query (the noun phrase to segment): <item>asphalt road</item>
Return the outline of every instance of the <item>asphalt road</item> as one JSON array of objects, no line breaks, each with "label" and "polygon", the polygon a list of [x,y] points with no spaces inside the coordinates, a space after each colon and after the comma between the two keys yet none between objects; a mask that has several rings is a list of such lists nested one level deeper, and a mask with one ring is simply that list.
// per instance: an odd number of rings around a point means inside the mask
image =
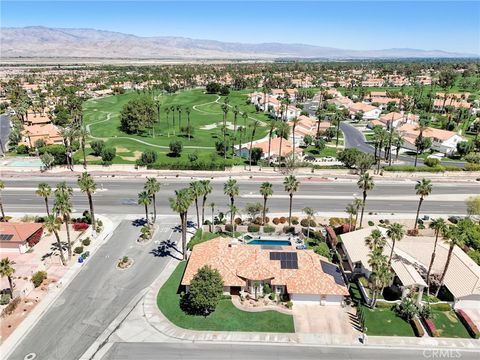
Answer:
[{"label": "asphalt road", "polygon": [[3,115],[0,115],[0,154],[3,154],[6,149],[6,147],[9,136],[11,130],[10,125],[10,119],[9,115],[5,114],[1,114]]},{"label": "asphalt road", "polygon": [[392,360],[419,360],[444,358],[467,359],[478,359],[479,354],[474,352],[466,352],[454,350],[444,350],[440,356],[440,350],[410,350],[339,347],[319,347],[245,344],[219,345],[209,344],[193,344],[145,343],[115,343],[101,360],[152,360],[156,359],[175,360],[222,360],[226,359],[233,360],[271,360],[286,359],[309,360],[383,360],[387,359]]},{"label": "asphalt road", "polygon": [[[337,182],[333,181],[313,182],[303,181],[294,197],[293,211],[299,211],[308,205],[320,212],[343,212],[347,204],[352,201],[354,194],[361,195],[355,182]],[[102,214],[142,214],[144,210],[142,206],[137,205],[137,195],[142,189],[144,180],[132,180],[98,179],[97,184],[99,190],[94,196],[95,211]],[[419,198],[415,194],[413,182],[397,182],[395,183],[378,183],[373,191],[368,193],[366,212],[415,213]],[[53,186],[62,179],[54,178],[42,178],[41,180],[31,179],[5,179],[6,188],[2,193],[3,202],[6,213],[11,212],[42,213],[44,209],[44,201],[34,193],[39,181],[46,181]],[[476,194],[480,193],[480,183],[454,183],[452,184],[434,184],[431,200],[427,197],[422,206],[422,214],[464,214],[466,210],[464,198],[456,199],[454,195],[444,201],[433,201],[435,195]],[[172,214],[168,201],[176,189],[188,186],[189,182],[184,180],[161,180],[161,190],[157,196],[157,210],[159,214]],[[248,203],[263,201],[258,191],[261,182],[250,180],[239,180],[240,194],[236,200],[236,206],[243,210]],[[281,182],[283,178],[273,179],[274,196],[267,203],[270,212],[275,213],[285,212],[288,208],[288,198]],[[215,202],[215,211],[226,211],[229,200],[223,193],[223,182],[212,180],[213,192],[208,196],[207,203]],[[88,208],[88,201],[85,194],[75,190],[73,197],[73,209],[80,212]],[[67,182],[76,189],[76,182],[70,178]],[[206,214],[210,216],[210,209],[206,209]],[[189,212],[194,212],[193,206]]]},{"label": "asphalt road", "polygon": [[[140,228],[132,226],[130,221],[122,221],[108,241],[102,245],[56,301],[18,345],[9,359],[14,360],[23,360],[28,353],[36,353],[36,359],[47,360],[57,360],[78,359],[140,291],[149,286],[161,272],[168,260],[168,256],[155,251],[161,248],[161,244],[154,241],[168,241],[172,235],[173,242],[179,239],[178,233],[171,233],[175,222],[170,218],[170,223],[165,220],[159,219],[160,227],[155,238],[148,245],[138,245],[135,241]],[[117,270],[116,264],[120,258],[126,255],[134,260],[132,267],[126,270]],[[172,253],[178,254],[172,249]]]}]

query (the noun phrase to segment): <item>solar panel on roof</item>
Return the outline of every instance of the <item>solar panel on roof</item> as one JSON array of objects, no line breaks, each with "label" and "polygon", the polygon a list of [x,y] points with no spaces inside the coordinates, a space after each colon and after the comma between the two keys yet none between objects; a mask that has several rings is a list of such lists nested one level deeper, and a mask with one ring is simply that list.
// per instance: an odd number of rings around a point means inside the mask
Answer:
[{"label": "solar panel on roof", "polygon": [[12,239],[13,238],[13,234],[0,234],[0,240],[7,240],[7,241]]}]

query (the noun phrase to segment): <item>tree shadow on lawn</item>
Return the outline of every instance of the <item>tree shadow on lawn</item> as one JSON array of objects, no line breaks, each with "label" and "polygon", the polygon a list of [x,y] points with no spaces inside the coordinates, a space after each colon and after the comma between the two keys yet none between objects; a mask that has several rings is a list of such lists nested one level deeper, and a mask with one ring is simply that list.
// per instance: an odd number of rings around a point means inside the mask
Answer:
[{"label": "tree shadow on lawn", "polygon": [[162,241],[158,247],[151,250],[150,253],[151,254],[156,257],[164,257],[169,256],[180,261],[184,258],[178,257],[173,254],[171,250],[173,250],[180,254],[182,254],[180,250],[177,249],[176,245],[173,241],[169,240],[164,240],[166,241]]}]

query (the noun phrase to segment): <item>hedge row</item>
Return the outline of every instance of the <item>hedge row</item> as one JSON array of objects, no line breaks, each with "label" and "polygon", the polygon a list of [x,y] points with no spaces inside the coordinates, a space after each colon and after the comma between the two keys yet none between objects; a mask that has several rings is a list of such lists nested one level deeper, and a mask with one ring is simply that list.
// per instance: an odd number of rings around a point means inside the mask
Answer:
[{"label": "hedge row", "polygon": [[446,165],[447,166],[440,165],[433,167],[416,167],[412,165],[396,165],[392,166],[387,166],[383,168],[384,171],[395,172],[431,172],[438,173],[436,172],[455,171],[462,171],[462,168],[456,166]]},{"label": "hedge row", "polygon": [[457,315],[468,331],[473,338],[478,339],[480,338],[480,332],[476,325],[464,311],[460,309],[456,310]]},{"label": "hedge row", "polygon": [[418,337],[423,337],[425,334],[424,330],[419,319],[418,318],[414,318],[411,323],[414,330],[415,335]]},{"label": "hedge row", "polygon": [[225,168],[230,166],[230,164],[210,162],[195,161],[197,162],[179,162],[157,163],[148,165],[147,168],[150,169],[163,170],[161,169],[178,170],[217,170],[221,171],[225,170]]}]

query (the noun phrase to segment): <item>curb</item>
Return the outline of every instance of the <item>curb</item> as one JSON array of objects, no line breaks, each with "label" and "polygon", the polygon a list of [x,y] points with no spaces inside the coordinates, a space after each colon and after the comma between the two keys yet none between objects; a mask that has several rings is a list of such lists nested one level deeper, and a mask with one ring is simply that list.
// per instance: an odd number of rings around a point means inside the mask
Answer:
[{"label": "curb", "polygon": [[[56,300],[61,296],[64,291],[80,272],[84,268],[76,263],[69,269],[58,283],[56,288],[52,289],[45,297],[23,321],[19,325],[3,343],[0,347],[0,352],[5,359],[9,357],[19,343],[40,320],[43,316],[51,307]],[[103,217],[103,220],[107,219],[110,224],[111,229],[107,229],[107,225],[104,228],[105,235],[98,235],[97,237],[98,241],[91,245],[94,245],[90,251],[90,257],[92,257],[103,244],[110,238],[118,224],[116,226],[107,218],[103,216],[99,216],[99,218]]]}]

